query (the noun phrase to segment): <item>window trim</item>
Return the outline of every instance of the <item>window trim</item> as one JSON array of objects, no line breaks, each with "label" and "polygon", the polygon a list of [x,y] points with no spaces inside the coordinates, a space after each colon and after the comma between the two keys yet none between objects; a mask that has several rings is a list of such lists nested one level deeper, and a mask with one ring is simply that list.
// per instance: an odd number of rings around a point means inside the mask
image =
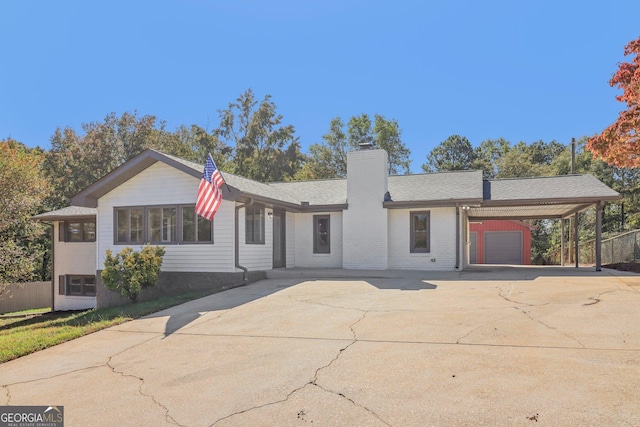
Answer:
[{"label": "window trim", "polygon": [[[70,274],[67,275],[61,275],[59,280],[64,280],[63,286],[59,288],[59,294],[62,295],[76,297],[96,297],[97,293],[96,275]],[[82,285],[82,294],[75,293],[71,293],[71,282],[74,278],[82,280],[81,287]],[[93,279],[93,283],[94,293],[85,293],[85,285],[86,287],[85,279]]]},{"label": "window trim", "polygon": [[[265,245],[265,219],[266,213],[264,207],[256,206],[245,206],[245,244],[252,245],[252,244],[261,245]],[[255,230],[252,230],[251,237],[253,238],[249,241],[249,227],[247,226],[249,221],[249,217],[254,217],[256,211],[260,213],[261,216],[260,221],[260,236],[258,236],[258,240],[254,240],[256,236]],[[254,212],[249,216],[249,210]],[[256,220],[252,219],[252,223]]]},{"label": "window trim", "polygon": [[[331,225],[330,227],[331,215],[313,215],[313,254],[331,254]],[[327,228],[326,232],[327,236],[327,248],[321,250],[319,246],[319,239],[318,220],[322,219],[327,219]]]},{"label": "window trim", "polygon": [[[214,244],[214,221],[211,221],[211,233],[210,240],[202,241],[183,241],[183,216],[182,209],[187,208],[195,210],[195,204],[162,204],[160,205],[138,206],[113,206],[113,241],[114,245],[140,245],[148,243],[155,245],[205,245]],[[149,232],[148,228],[149,220],[149,211],[152,209],[163,209],[166,208],[176,208],[176,228],[175,232],[176,238],[174,241],[153,241],[149,240]],[[118,241],[118,211],[123,210],[130,210],[133,209],[142,209],[142,241]],[[196,219],[195,223],[196,229],[196,239],[198,234],[197,227],[199,215],[195,214]],[[127,227],[130,236],[130,218]]]},{"label": "window trim", "polygon": [[[409,226],[410,240],[410,253],[417,253],[421,254],[430,253],[431,246],[430,242],[431,234],[431,230],[430,211],[410,211],[410,222]],[[422,248],[415,248],[415,239],[416,231],[414,228],[414,218],[418,215],[426,215],[426,249]]]}]

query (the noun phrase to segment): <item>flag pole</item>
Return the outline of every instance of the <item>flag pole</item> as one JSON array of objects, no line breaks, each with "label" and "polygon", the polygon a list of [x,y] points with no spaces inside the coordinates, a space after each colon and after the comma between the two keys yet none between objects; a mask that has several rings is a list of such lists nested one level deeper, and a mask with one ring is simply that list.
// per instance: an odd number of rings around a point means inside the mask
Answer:
[{"label": "flag pole", "polygon": [[231,193],[231,190],[226,181],[226,180],[223,175],[222,172],[217,166],[211,154],[209,152],[209,157],[216,168],[222,177],[225,185],[229,193]]}]

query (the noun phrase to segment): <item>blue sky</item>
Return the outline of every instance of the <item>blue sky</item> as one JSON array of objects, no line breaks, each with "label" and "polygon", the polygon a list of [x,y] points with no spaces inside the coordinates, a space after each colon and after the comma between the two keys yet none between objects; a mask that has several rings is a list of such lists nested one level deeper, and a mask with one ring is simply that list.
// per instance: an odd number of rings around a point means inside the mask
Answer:
[{"label": "blue sky", "polygon": [[623,46],[640,35],[638,0],[596,1],[553,0],[523,1],[459,1],[267,0],[43,1],[5,1],[0,3],[0,138],[12,137],[29,145],[47,148],[55,128],[69,126],[79,131],[82,123],[102,120],[108,114],[137,110],[139,115],[151,114],[166,122],[170,131],[182,124],[197,124],[210,130],[218,125],[218,112],[250,87],[260,99],[270,93],[286,123],[294,125],[304,151],[326,132],[331,118],[377,113],[399,121],[404,143],[412,150],[412,171],[417,172],[431,150],[453,133],[466,136],[474,146],[486,139],[503,137],[513,143],[556,140],[562,143],[600,131],[615,120],[623,105],[615,100],[616,91],[607,84],[623,57]]}]

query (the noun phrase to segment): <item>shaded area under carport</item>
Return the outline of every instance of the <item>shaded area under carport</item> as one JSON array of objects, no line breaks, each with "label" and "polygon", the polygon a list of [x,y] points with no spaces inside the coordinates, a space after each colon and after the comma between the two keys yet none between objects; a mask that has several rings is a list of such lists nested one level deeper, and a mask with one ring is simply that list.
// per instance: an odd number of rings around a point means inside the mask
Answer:
[{"label": "shaded area under carport", "polygon": [[[564,239],[565,219],[574,217],[575,259],[578,268],[578,227],[577,214],[591,208],[595,208],[596,214],[595,234],[596,238],[596,271],[601,271],[602,210],[606,202],[621,199],[620,194],[610,188],[591,175],[566,175],[562,176],[484,180],[483,185],[483,203],[476,205],[461,205],[467,222],[471,220],[518,219],[560,219],[562,226],[562,253],[564,253]],[[468,265],[468,251],[466,251],[466,260]],[[468,231],[464,239],[468,242]]]}]

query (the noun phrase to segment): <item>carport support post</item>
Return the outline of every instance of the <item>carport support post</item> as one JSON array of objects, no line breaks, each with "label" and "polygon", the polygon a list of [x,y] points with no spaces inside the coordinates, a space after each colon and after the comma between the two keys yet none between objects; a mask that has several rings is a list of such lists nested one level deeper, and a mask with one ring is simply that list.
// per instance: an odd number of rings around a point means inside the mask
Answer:
[{"label": "carport support post", "polygon": [[596,264],[595,267],[596,271],[601,271],[601,242],[602,238],[601,234],[602,230],[602,217],[603,203],[599,202],[596,206],[596,228],[595,251]]},{"label": "carport support post", "polygon": [[578,233],[578,213],[576,212],[574,216],[574,240],[575,262],[575,267],[578,268],[579,266],[579,249],[578,244],[579,240]]},{"label": "carport support post", "polygon": [[561,266],[565,266],[565,253],[564,255],[565,247],[565,218],[561,218],[561,262]]}]

